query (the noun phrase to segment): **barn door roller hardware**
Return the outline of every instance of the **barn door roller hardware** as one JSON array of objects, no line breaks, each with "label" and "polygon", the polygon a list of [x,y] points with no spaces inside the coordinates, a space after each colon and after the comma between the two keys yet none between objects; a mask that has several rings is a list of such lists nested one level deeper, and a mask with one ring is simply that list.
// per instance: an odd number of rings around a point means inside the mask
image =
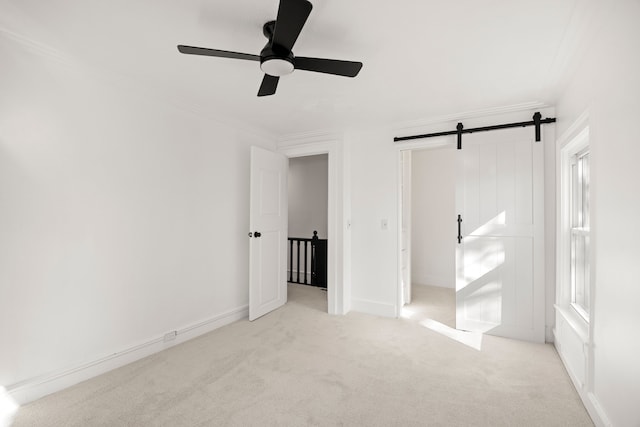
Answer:
[{"label": "barn door roller hardware", "polygon": [[427,134],[399,137],[394,137],[394,142],[398,142],[403,141],[433,137],[451,135],[457,135],[457,149],[462,149],[462,134],[496,130],[509,128],[535,126],[535,141],[541,141],[541,125],[544,124],[556,122],[556,118],[546,118],[542,119],[540,112],[536,112],[533,116],[533,120],[524,122],[519,122],[465,129],[462,123],[457,124],[456,130],[452,131],[439,132]]}]

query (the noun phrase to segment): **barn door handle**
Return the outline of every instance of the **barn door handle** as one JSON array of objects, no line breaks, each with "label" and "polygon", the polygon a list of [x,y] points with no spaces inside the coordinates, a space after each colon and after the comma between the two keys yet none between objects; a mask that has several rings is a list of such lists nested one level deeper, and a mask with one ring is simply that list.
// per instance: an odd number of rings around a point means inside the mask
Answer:
[{"label": "barn door handle", "polygon": [[461,230],[461,226],[462,220],[460,213],[457,217],[458,227],[458,237],[457,235],[458,244],[460,244],[462,240]]},{"label": "barn door handle", "polygon": [[255,231],[253,234],[255,238],[257,238],[261,237],[261,233],[259,231]]}]

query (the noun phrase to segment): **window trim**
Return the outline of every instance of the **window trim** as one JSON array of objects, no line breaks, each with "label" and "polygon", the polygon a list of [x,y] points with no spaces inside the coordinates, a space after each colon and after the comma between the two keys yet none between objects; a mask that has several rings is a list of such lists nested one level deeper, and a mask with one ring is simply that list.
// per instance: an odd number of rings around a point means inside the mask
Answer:
[{"label": "window trim", "polygon": [[[568,151],[569,161],[569,210],[568,214],[569,220],[569,229],[561,232],[569,232],[570,272],[570,305],[585,321],[589,323],[589,312],[592,304],[587,300],[584,306],[575,300],[577,293],[576,263],[574,253],[578,237],[590,238],[589,204],[585,210],[584,199],[584,182],[585,176],[583,168],[583,159],[588,155],[590,163],[590,150],[588,138],[576,141],[576,146]],[[585,238],[586,266],[587,275],[590,271],[589,251],[590,245]],[[588,299],[591,293],[589,276],[582,285],[589,288],[587,298]],[[590,180],[590,172],[586,173],[586,179]]]},{"label": "window trim", "polygon": [[[578,305],[573,302],[571,247],[572,241],[572,228],[578,233],[590,233],[589,229],[578,227],[573,227],[571,206],[574,202],[571,184],[572,179],[571,172],[571,166],[576,156],[589,151],[589,126],[583,121],[583,126],[573,131],[568,138],[564,139],[566,143],[559,148],[557,173],[558,179],[557,208],[557,245],[556,264],[557,272],[556,303],[559,308],[563,308],[565,315],[571,315],[575,324],[581,324],[585,331],[589,329],[591,314],[587,312]],[[592,295],[593,283],[590,279],[590,297],[589,305],[592,313],[593,302]],[[591,261],[589,271],[594,267]]]}]

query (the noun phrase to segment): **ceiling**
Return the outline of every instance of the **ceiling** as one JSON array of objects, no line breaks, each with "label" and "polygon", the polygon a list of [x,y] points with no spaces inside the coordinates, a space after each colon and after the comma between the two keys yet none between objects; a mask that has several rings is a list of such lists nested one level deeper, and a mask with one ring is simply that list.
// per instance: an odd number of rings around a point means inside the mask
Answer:
[{"label": "ceiling", "polygon": [[266,42],[261,25],[277,16],[278,0],[109,0],[0,0],[0,28],[46,46],[102,72],[128,79],[151,93],[159,94],[213,118],[243,123],[276,135],[321,130],[335,130],[371,124],[394,123],[533,102],[551,103],[571,29],[575,26],[576,0],[540,0],[535,2],[520,0],[432,0],[428,1],[312,0],[313,10],[294,48],[297,55],[361,61],[364,65],[360,75],[353,79],[298,70],[291,75],[283,77],[274,96],[260,98],[256,96],[263,75],[257,62],[179,54],[175,45],[181,44],[258,54]]}]

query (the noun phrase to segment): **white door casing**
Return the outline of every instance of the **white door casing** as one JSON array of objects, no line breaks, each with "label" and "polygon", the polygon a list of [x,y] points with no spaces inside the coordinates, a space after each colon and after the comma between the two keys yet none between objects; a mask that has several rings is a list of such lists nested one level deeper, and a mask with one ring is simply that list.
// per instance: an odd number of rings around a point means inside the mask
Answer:
[{"label": "white door casing", "polygon": [[288,159],[281,154],[251,146],[250,187],[250,281],[249,304],[249,319],[254,320],[284,305],[287,300],[286,251],[288,219],[287,190]]},{"label": "white door casing", "polygon": [[411,249],[411,220],[412,198],[412,151],[406,149],[402,154],[401,203],[402,210],[401,219],[401,268],[402,272],[401,276],[403,292],[402,291],[403,300],[402,305],[411,303],[411,258],[412,254]]},{"label": "white door casing", "polygon": [[456,210],[462,219],[461,227],[462,241],[456,248],[456,327],[463,330],[476,331],[511,338],[540,342],[544,342],[544,251],[543,142],[535,142],[532,130],[519,128],[464,136],[457,160]]},{"label": "white door casing", "polygon": [[351,302],[349,273],[350,241],[348,231],[350,227],[347,208],[345,204],[346,197],[344,193],[343,152],[342,141],[330,139],[322,141],[309,142],[302,139],[296,142],[280,147],[278,151],[289,158],[323,154],[328,154],[328,187],[327,244],[328,248],[327,269],[327,292],[328,314],[345,315],[350,309]]}]

